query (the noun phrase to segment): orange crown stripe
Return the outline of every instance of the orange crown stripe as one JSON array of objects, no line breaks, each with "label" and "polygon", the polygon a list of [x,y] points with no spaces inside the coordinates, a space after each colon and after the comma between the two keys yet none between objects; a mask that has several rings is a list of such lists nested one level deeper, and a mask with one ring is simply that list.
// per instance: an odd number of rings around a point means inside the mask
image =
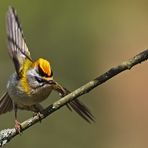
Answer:
[{"label": "orange crown stripe", "polygon": [[40,58],[38,59],[36,64],[39,65],[43,72],[50,76],[51,74],[51,68],[50,64],[47,60]]}]

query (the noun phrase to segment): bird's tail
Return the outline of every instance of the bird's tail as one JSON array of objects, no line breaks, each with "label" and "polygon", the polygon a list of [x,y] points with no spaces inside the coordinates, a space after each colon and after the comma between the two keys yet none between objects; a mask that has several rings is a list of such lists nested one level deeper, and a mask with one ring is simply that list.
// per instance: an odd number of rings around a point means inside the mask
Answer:
[{"label": "bird's tail", "polygon": [[[73,100],[68,103],[67,104],[68,109],[71,111],[73,111],[73,110],[79,114],[83,119],[89,123],[94,122],[95,120],[93,115],[86,105],[83,104],[80,100],[76,99]],[[70,91],[60,85],[56,82],[54,86],[54,89],[59,93],[61,97],[63,97],[69,94],[70,92]]]}]

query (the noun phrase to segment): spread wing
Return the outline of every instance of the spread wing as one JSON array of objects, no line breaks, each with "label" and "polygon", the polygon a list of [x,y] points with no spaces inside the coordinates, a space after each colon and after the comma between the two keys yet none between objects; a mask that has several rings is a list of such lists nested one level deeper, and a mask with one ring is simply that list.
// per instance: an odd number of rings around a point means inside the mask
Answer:
[{"label": "spread wing", "polygon": [[10,56],[12,59],[14,63],[15,68],[18,75],[18,77],[21,70],[23,64],[26,59],[32,60],[31,59],[30,53],[25,41],[22,29],[17,16],[16,11],[13,7],[9,7],[7,14],[6,21],[6,25],[8,40],[8,48]]},{"label": "spread wing", "polygon": [[5,113],[9,111],[10,112],[13,108],[13,103],[10,97],[6,91],[0,99],[0,114],[1,114]]}]

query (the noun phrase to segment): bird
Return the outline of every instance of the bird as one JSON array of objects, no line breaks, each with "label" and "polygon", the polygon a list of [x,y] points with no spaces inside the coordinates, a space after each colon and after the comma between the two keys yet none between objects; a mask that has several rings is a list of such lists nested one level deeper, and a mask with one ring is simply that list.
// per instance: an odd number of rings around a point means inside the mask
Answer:
[{"label": "bird", "polygon": [[[34,113],[42,113],[44,107],[40,103],[49,97],[52,91],[56,91],[61,97],[66,95],[70,93],[70,91],[58,83],[53,77],[53,71],[51,65],[49,61],[41,57],[35,60],[32,59],[30,52],[26,43],[21,25],[16,11],[14,7],[9,6],[6,15],[6,27],[8,47],[8,52],[13,62],[15,71],[9,78],[7,83],[6,90],[3,94],[0,99],[0,114],[12,111],[13,109],[15,116],[15,126],[16,130],[21,131],[21,125],[19,121],[17,116],[18,110],[24,110],[31,111]],[[79,99],[75,99],[68,103],[67,102],[67,106],[70,111],[74,110],[84,119],[89,123],[94,122],[94,117],[86,105],[84,105]]]}]

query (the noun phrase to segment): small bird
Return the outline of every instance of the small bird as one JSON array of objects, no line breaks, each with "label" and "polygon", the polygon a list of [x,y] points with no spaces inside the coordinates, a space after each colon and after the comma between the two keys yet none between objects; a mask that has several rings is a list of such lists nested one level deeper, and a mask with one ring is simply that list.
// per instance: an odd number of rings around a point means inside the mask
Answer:
[{"label": "small bird", "polygon": [[[44,109],[41,105],[40,103],[48,97],[52,91],[53,90],[54,90],[58,92],[60,96],[64,96],[70,93],[67,89],[63,87],[59,84],[53,79],[53,72],[51,67],[50,62],[43,58],[40,58],[36,60],[32,60],[29,49],[28,48],[25,41],[22,28],[21,27],[16,11],[13,7],[9,6],[6,18],[6,26],[8,41],[8,48],[9,54],[14,64],[15,70],[15,71],[10,77],[7,84],[7,90],[2,96],[0,100],[0,114],[6,113],[6,112],[14,110],[15,114],[15,128],[19,131],[20,131],[21,126],[18,120],[17,119],[17,110],[19,109],[31,111],[35,113],[41,113]],[[94,117],[87,107],[81,102],[77,99],[75,99],[68,103],[67,106],[72,112],[72,109],[77,112],[80,116],[88,122],[94,121]]]}]

